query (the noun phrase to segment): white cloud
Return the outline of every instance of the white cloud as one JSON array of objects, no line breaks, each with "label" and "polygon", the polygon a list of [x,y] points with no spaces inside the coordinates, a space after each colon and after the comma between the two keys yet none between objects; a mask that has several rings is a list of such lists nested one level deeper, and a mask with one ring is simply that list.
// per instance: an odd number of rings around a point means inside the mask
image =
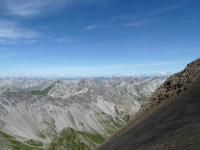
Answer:
[{"label": "white cloud", "polygon": [[167,73],[165,72],[161,72],[160,71],[161,75],[165,75]]}]

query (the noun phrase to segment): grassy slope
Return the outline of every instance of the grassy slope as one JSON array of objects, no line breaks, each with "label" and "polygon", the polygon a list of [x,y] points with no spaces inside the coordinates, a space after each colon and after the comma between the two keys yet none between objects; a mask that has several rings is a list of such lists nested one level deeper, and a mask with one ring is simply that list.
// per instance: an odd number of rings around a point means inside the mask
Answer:
[{"label": "grassy slope", "polygon": [[75,131],[74,129],[70,128],[66,128],[62,130],[60,134],[55,137],[47,148],[47,150],[83,150],[91,150],[97,147],[97,145],[101,144],[105,139],[104,137],[98,134],[94,134],[88,133],[81,131]]},{"label": "grassy slope", "polygon": [[34,95],[38,95],[47,96],[49,91],[54,87],[57,82],[60,82],[58,81],[54,82],[53,84],[41,91],[39,90],[29,92]]},{"label": "grassy slope", "polygon": [[[43,149],[43,144],[40,142],[36,142],[32,140],[29,141],[31,142],[23,143],[17,140],[13,137],[1,131],[0,132],[1,137],[2,137],[7,140],[9,144],[7,145],[10,147],[12,148],[10,149],[17,150],[43,150],[44,148]],[[1,150],[1,146],[0,148]]]},{"label": "grassy slope", "polygon": [[126,116],[125,121],[124,119],[125,122],[121,121],[118,117],[113,117],[105,113],[101,112],[96,112],[96,117],[105,118],[107,119],[101,121],[102,127],[103,125],[106,131],[107,131],[107,135],[104,137],[101,135],[97,133],[91,134],[93,133],[89,133],[82,131],[75,131],[74,129],[70,128],[63,129],[63,131],[55,137],[49,145],[47,149],[50,150],[55,150],[53,149],[59,150],[63,150],[61,149],[68,150],[91,150],[95,149],[95,148],[106,140],[106,138],[110,136],[120,129],[125,123],[127,120],[128,122],[130,118],[129,116]]}]

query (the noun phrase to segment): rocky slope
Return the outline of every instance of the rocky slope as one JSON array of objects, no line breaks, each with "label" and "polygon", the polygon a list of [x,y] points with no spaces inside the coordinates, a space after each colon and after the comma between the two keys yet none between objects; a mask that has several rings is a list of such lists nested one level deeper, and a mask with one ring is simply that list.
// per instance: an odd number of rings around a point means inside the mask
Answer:
[{"label": "rocky slope", "polygon": [[152,96],[141,108],[139,112],[135,115],[131,121],[122,128],[113,136],[106,142],[97,149],[99,150],[126,150],[130,149],[139,150],[169,150],[167,149],[186,150],[190,149],[192,150],[196,150],[200,149],[200,130],[199,126],[200,120],[200,95],[199,91],[200,87],[200,59],[199,59],[187,65],[187,67],[182,71],[178,73],[173,75],[169,78],[154,92]]},{"label": "rocky slope", "polygon": [[[90,79],[85,79],[73,81],[64,81],[54,82],[49,86],[45,88],[41,86],[41,90],[32,91],[28,94],[20,91],[30,91],[25,88],[15,89],[5,89],[0,92],[0,126],[1,136],[3,141],[7,140],[7,148],[14,147],[23,149],[42,149],[53,139],[54,139],[50,145],[54,145],[55,141],[62,141],[62,136],[67,134],[64,129],[68,127],[74,130],[74,132],[79,134],[81,132],[93,135],[97,135],[106,138],[114,133],[128,121],[131,115],[138,111],[141,105],[151,94],[165,79],[163,78],[146,79],[146,80],[138,78],[113,78],[110,80],[97,83]],[[80,140],[79,137],[83,140],[80,136],[74,138]],[[93,146],[97,146],[99,143],[93,144]],[[95,148],[87,145],[89,148],[93,149]],[[57,140],[54,138],[57,134]],[[30,85],[26,88],[30,89]]]}]

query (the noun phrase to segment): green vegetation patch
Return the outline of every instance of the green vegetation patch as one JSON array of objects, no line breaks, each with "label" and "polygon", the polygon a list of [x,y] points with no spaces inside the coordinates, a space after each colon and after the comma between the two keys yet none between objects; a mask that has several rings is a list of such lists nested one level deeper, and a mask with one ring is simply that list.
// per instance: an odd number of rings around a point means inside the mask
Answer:
[{"label": "green vegetation patch", "polygon": [[6,139],[9,143],[9,145],[8,149],[17,150],[44,150],[43,145],[41,142],[37,141],[37,143],[34,139],[35,142],[31,142],[31,144],[27,143],[24,143],[17,140],[13,137],[1,131],[0,132],[0,136],[1,136]]},{"label": "green vegetation patch", "polygon": [[97,146],[105,141],[105,138],[102,136],[98,134],[86,133],[88,132],[81,131],[77,131],[71,128],[66,128],[62,130],[61,133],[56,136],[49,145],[48,144],[47,150],[64,150],[92,150],[96,148]]},{"label": "green vegetation patch", "polygon": [[[100,118],[105,118],[99,122],[101,123],[101,124],[107,132],[107,135],[105,135],[109,137],[111,135],[112,135],[122,127],[125,123],[126,122],[122,121],[119,117],[114,117],[103,112],[95,112],[95,115]],[[120,113],[115,106],[115,111],[117,111],[116,114],[117,112],[120,116]]]},{"label": "green vegetation patch", "polygon": [[149,97],[144,94],[140,92],[139,88],[136,88],[136,91],[139,96],[137,98],[138,101],[144,101],[148,100]]},{"label": "green vegetation patch", "polygon": [[47,96],[49,91],[54,87],[56,83],[60,83],[60,81],[57,81],[53,83],[53,84],[41,91],[39,90],[29,92],[34,95],[38,95]]},{"label": "green vegetation patch", "polygon": [[25,142],[30,145],[39,147],[43,147],[43,143],[39,141],[32,139],[29,140]]},{"label": "green vegetation patch", "polygon": [[130,121],[131,117],[132,116],[127,114],[123,116],[123,122],[124,120],[127,124],[128,121]]}]

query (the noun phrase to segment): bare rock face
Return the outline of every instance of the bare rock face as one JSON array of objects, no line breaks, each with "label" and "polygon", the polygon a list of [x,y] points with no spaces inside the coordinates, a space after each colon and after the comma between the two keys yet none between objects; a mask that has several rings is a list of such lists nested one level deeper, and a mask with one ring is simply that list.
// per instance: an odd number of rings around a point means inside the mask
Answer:
[{"label": "bare rock face", "polygon": [[151,108],[151,107],[169,99],[179,94],[188,89],[191,85],[199,80],[200,80],[200,59],[198,59],[187,65],[187,66],[184,70],[173,75],[166,80],[153,94],[147,103],[143,107],[141,110],[142,111],[146,111]]}]

